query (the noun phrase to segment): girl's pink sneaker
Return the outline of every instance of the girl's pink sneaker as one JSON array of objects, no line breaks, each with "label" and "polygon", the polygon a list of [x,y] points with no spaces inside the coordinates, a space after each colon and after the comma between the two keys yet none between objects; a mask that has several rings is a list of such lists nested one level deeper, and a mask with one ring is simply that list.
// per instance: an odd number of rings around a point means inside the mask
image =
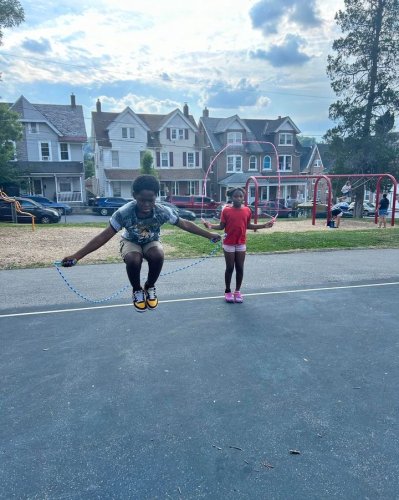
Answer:
[{"label": "girl's pink sneaker", "polygon": [[225,298],[226,302],[230,303],[234,303],[234,296],[232,292],[226,292],[225,294]]},{"label": "girl's pink sneaker", "polygon": [[242,303],[243,301],[243,297],[240,291],[235,291],[234,294],[234,302],[238,303]]}]

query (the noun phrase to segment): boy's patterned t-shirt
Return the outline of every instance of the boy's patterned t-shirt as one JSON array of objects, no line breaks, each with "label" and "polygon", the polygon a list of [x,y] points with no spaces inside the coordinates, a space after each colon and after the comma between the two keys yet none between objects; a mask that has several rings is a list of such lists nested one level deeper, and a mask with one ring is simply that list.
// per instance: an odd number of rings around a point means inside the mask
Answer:
[{"label": "boy's patterned t-shirt", "polygon": [[168,222],[174,225],[178,224],[179,218],[171,208],[161,205],[155,203],[152,216],[144,219],[137,218],[136,211],[137,202],[134,200],[119,208],[110,218],[110,224],[116,232],[123,229],[122,238],[141,245],[160,239],[160,228],[163,224]]}]

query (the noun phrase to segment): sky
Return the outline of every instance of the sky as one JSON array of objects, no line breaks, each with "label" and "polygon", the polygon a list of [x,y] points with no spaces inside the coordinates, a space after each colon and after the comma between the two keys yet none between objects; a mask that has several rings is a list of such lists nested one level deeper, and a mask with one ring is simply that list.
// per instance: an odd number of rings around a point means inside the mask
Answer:
[{"label": "sky", "polygon": [[83,107],[87,131],[90,136],[90,118],[98,98],[101,102],[103,111],[121,112],[127,105],[136,113],[168,113],[187,104],[197,123],[205,106],[209,111],[209,116],[221,118],[237,114],[242,118],[276,119],[280,116],[289,116],[305,136],[313,136],[319,140],[333,124],[328,117],[328,107],[336,98],[326,74],[327,55],[332,53],[332,44],[341,34],[334,20],[335,13],[344,6],[343,0],[145,0],[132,2],[127,0],[72,0],[55,2],[47,0],[19,0],[25,12],[25,22],[18,27],[4,30],[3,45],[0,49],[0,100],[12,103],[23,94],[31,103],[69,104],[71,92]]}]

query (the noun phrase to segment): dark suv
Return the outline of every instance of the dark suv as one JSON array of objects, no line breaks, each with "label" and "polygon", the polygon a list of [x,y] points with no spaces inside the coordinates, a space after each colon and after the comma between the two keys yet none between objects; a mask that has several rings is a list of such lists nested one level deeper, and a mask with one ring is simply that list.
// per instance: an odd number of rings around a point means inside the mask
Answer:
[{"label": "dark suv", "polygon": [[62,215],[67,214],[71,214],[72,212],[72,207],[66,203],[62,203],[54,202],[47,198],[42,196],[36,195],[23,195],[24,198],[29,199],[35,201],[40,204],[47,208],[52,208],[56,210]]},{"label": "dark suv", "polygon": [[119,197],[99,197],[94,200],[92,207],[93,212],[103,216],[112,214],[119,208],[129,202],[129,200]]},{"label": "dark suv", "polygon": [[[57,210],[43,207],[43,206],[33,200],[16,197],[15,200],[19,201],[22,211],[31,214],[35,216],[35,222],[42,223],[42,224],[55,223],[59,222],[61,217]],[[0,221],[13,222],[13,209],[12,207],[13,203],[0,199]],[[31,223],[32,219],[28,214],[22,214],[17,212],[17,223]]]}]

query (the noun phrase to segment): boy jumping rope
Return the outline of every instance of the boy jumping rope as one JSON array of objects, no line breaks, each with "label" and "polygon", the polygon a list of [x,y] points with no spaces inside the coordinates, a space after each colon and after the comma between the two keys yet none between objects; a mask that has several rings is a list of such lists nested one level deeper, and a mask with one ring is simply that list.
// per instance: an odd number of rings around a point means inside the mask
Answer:
[{"label": "boy jumping rope", "polygon": [[[120,253],[126,265],[127,274],[133,290],[133,304],[136,311],[140,312],[155,309],[158,304],[155,285],[163,267],[164,253],[160,240],[160,228],[164,223],[168,222],[186,231],[209,239],[215,242],[221,239],[219,234],[209,232],[186,220],[181,219],[168,207],[156,203],[156,198],[159,192],[160,186],[158,181],[153,175],[141,175],[133,182],[133,194],[134,200],[119,208],[110,218],[110,225],[103,231],[75,253],[62,259],[62,266],[71,267],[88,254],[98,249],[106,243],[120,230],[124,229],[120,244]],[[140,280],[140,275],[143,259],[148,261],[148,276],[143,290]]]},{"label": "boy jumping rope", "polygon": [[[204,225],[209,229],[225,229],[226,234],[223,245],[226,266],[225,275],[225,301],[231,303],[243,303],[243,297],[240,290],[243,278],[244,268],[244,264],[246,253],[246,229],[254,229],[269,228],[273,226],[274,219],[268,222],[260,224],[251,223],[251,210],[247,207],[243,205],[245,193],[244,189],[240,188],[233,188],[227,192],[227,195],[232,198],[232,206],[226,205],[222,210],[219,224],[214,224],[204,221]],[[231,290],[231,281],[234,268],[236,272],[236,286],[233,294]]]}]

